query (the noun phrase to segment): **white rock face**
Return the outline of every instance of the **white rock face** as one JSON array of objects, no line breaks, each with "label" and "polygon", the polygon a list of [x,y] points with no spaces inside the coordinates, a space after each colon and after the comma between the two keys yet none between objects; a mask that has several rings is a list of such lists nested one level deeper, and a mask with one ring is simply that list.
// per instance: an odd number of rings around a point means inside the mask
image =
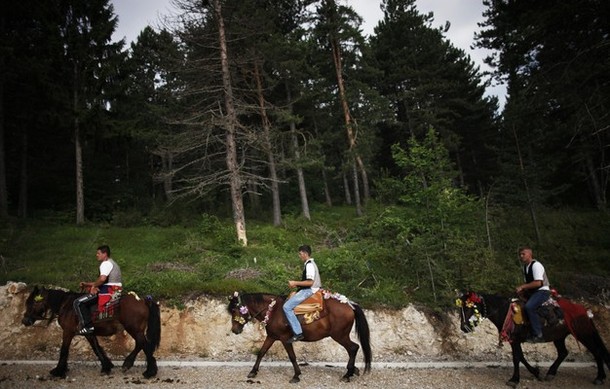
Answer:
[{"label": "white rock face", "polygon": [[[495,327],[486,319],[473,334],[463,334],[459,329],[459,319],[456,312],[444,317],[429,314],[411,305],[401,310],[364,310],[371,332],[371,343],[374,362],[408,362],[449,360],[472,361],[510,361],[510,347],[506,344],[498,348],[498,333]],[[183,310],[161,306],[162,327],[161,346],[155,354],[159,360],[180,360],[253,361],[266,335],[258,322],[246,324],[242,335],[231,334],[231,318],[227,310],[227,300],[208,297],[201,297],[187,303]],[[22,283],[10,282],[0,288],[0,360],[41,359],[57,360],[61,341],[61,329],[55,320],[50,323],[38,321],[33,327],[25,327],[21,323],[28,291],[27,286]],[[298,342],[294,346],[299,361],[318,362],[322,361],[347,362],[347,354],[343,347],[328,338],[314,343]],[[124,333],[107,338],[100,338],[100,342],[111,358],[121,359],[129,353],[133,346],[133,339]],[[552,361],[556,354],[552,344],[523,345],[527,356],[532,361]],[[610,315],[608,307],[592,307],[595,314],[596,325],[607,345],[610,345]],[[96,359],[83,337],[75,337],[70,352],[70,360],[84,359],[91,360]],[[593,357],[569,335],[567,344],[570,352],[570,360],[590,361]],[[265,361],[287,361],[287,356],[280,342],[275,343],[265,357]],[[362,352],[358,353],[357,363],[362,362]],[[352,340],[359,341],[352,329]],[[144,355],[139,355],[138,360],[142,360]]]}]

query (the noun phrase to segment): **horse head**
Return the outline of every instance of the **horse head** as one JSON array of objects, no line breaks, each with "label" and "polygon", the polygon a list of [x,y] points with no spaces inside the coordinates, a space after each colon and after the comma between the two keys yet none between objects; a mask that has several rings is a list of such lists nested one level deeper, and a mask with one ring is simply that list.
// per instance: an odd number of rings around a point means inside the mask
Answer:
[{"label": "horse head", "polygon": [[234,293],[229,299],[229,303],[228,310],[232,317],[232,322],[231,331],[235,334],[239,334],[242,332],[245,325],[251,318],[248,307],[242,304],[241,298],[238,292],[234,292]]},{"label": "horse head", "polygon": [[456,305],[460,310],[460,329],[466,333],[473,332],[478,325],[483,319],[484,306],[485,304],[483,297],[474,292],[470,291],[465,293],[462,293],[456,301]]},{"label": "horse head", "polygon": [[48,301],[48,292],[45,288],[39,289],[37,285],[33,290],[28,297],[26,301],[26,310],[23,317],[22,322],[25,326],[30,326],[34,324],[37,320],[43,320],[47,319],[46,314],[49,309],[50,309]]}]

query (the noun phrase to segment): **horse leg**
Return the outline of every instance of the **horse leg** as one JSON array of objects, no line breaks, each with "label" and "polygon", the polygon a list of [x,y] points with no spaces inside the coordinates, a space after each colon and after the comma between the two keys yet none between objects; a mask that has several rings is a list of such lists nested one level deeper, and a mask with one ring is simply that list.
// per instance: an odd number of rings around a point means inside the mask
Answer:
[{"label": "horse leg", "polygon": [[130,333],[135,341],[135,346],[131,353],[126,357],[122,365],[122,372],[126,372],[133,367],[136,358],[138,353],[142,350],[143,346],[143,342],[145,342],[139,334],[134,335]]},{"label": "horse leg", "polygon": [[104,350],[100,345],[96,336],[94,335],[87,335],[86,338],[94,352],[100,361],[102,366],[101,373],[104,374],[109,374],[114,365],[108,357]]},{"label": "horse leg", "polygon": [[558,369],[560,365],[565,359],[569,353],[566,347],[565,342],[565,338],[559,339],[553,342],[557,350],[557,357],[556,359],[549,369],[545,377],[545,381],[551,381],[555,378]]},{"label": "horse leg", "polygon": [[147,368],[143,374],[144,378],[149,378],[153,377],[157,375],[158,369],[156,358],[154,357],[154,353],[156,346],[147,340],[145,336],[143,335],[146,342],[143,349],[146,357],[146,364]]},{"label": "horse leg", "polygon": [[359,345],[351,340],[348,332],[348,336],[338,337],[331,336],[334,340],[343,346],[346,350],[348,354],[349,358],[347,366],[347,370],[346,374],[342,378],[342,382],[349,382],[351,378],[354,374],[359,375],[359,370],[355,366],[355,361],[357,353],[359,349]]},{"label": "horse leg", "polygon": [[290,343],[282,342],[287,353],[290,361],[291,361],[294,371],[294,375],[289,382],[292,383],[298,383],[300,380],[301,371],[296,359],[296,355],[294,351],[293,345]]},{"label": "horse leg", "polygon": [[138,354],[141,350],[144,350],[146,357],[146,369],[143,373],[144,378],[150,378],[156,376],[158,369],[157,362],[153,355],[154,347],[147,347],[147,342],[145,334],[142,332],[135,333],[135,334],[130,331],[128,331],[135,341],[135,346],[132,352],[126,357],[121,369],[125,372],[131,368],[134,364],[136,358]]},{"label": "horse leg", "polygon": [[56,367],[50,371],[50,374],[55,377],[65,378],[67,370],[67,363],[69,352],[69,348],[74,335],[72,332],[68,332],[64,331],[62,340],[62,344],[60,350],[60,356]]},{"label": "horse leg", "polygon": [[592,384],[599,385],[603,384],[606,378],[606,374],[604,368],[604,360],[610,369],[610,355],[603,341],[597,332],[597,330],[593,327],[591,331],[578,333],[578,340],[591,352],[595,359],[597,367],[597,375]]},{"label": "horse leg", "polygon": [[539,369],[532,366],[528,363],[524,356],[522,348],[520,342],[516,342],[511,343],[512,354],[513,368],[513,374],[511,378],[505,383],[509,386],[513,387],[517,387],[520,381],[519,363],[523,363],[527,370],[531,373],[539,380]]},{"label": "horse leg", "polygon": [[248,375],[247,377],[249,378],[253,378],[257,375],[261,361],[263,357],[275,341],[268,336],[265,339],[263,344],[257,355],[257,358],[255,363]]}]

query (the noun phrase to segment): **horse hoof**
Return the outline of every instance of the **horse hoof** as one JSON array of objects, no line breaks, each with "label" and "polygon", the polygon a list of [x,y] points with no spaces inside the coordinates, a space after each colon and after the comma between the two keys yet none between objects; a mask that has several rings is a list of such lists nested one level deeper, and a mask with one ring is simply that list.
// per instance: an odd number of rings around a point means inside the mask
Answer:
[{"label": "horse hoof", "polygon": [[288,382],[291,383],[296,383],[300,382],[300,378],[298,377],[294,377]]},{"label": "horse hoof", "polygon": [[147,379],[151,378],[155,376],[156,376],[157,372],[156,371],[152,372],[145,371],[143,374],[143,377]]},{"label": "horse hoof", "polygon": [[341,380],[343,382],[350,382],[350,377],[348,376],[343,376]]},{"label": "horse hoof", "polygon": [[257,372],[253,371],[252,371],[248,374],[247,378],[255,378],[257,374]]},{"label": "horse hoof", "polygon": [[518,382],[512,381],[510,380],[506,382],[506,385],[511,387],[516,388],[518,386]]},{"label": "horse hoof", "polygon": [[604,380],[596,378],[593,382],[594,385],[602,385],[604,384]]},{"label": "horse hoof", "polygon": [[52,376],[60,378],[66,378],[66,374],[65,371],[60,370],[56,368],[55,368],[51,370],[50,373]]},{"label": "horse hoof", "polygon": [[544,380],[549,382],[554,380],[555,376],[556,375],[547,374],[545,378],[546,379]]},{"label": "horse hoof", "polygon": [[354,373],[356,376],[360,376],[360,372],[358,368],[354,368]]}]

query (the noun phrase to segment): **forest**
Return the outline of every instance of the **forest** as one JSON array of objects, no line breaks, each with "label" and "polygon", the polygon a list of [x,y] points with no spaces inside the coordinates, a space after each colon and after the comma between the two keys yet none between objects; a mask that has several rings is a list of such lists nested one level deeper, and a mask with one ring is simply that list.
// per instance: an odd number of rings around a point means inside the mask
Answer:
[{"label": "forest", "polygon": [[[346,240],[368,246],[375,265],[388,269],[420,269],[410,282],[429,284],[434,298],[466,283],[499,289],[507,283],[467,270],[476,261],[491,274],[504,275],[506,255],[514,257],[518,244],[530,244],[550,258],[561,256],[561,265],[576,260],[585,244],[591,274],[610,275],[607,201],[610,176],[610,2],[599,0],[554,0],[548,2],[485,0],[485,19],[473,45],[491,50],[486,62],[494,70],[485,75],[464,51],[453,46],[446,37],[450,24],[433,29],[434,15],[419,13],[414,0],[379,0],[384,15],[371,36],[362,35],[362,17],[338,0],[171,0],[179,12],[159,26],[147,26],[131,44],[111,41],[119,20],[109,0],[24,0],[2,3],[0,30],[0,222],[3,232],[0,256],[14,255],[19,229],[38,222],[88,228],[101,225],[119,228],[157,227],[229,223],[232,237],[223,241],[240,253],[252,246],[251,226],[275,229],[278,236],[305,223],[332,222],[336,232],[351,226],[341,239],[328,239],[328,234],[315,235],[319,245],[348,260],[357,254],[346,249]],[[501,111],[496,98],[483,96],[489,82],[505,82],[509,94]],[[583,237],[556,233],[559,226],[581,230]],[[368,256],[361,271],[370,275]]]}]

